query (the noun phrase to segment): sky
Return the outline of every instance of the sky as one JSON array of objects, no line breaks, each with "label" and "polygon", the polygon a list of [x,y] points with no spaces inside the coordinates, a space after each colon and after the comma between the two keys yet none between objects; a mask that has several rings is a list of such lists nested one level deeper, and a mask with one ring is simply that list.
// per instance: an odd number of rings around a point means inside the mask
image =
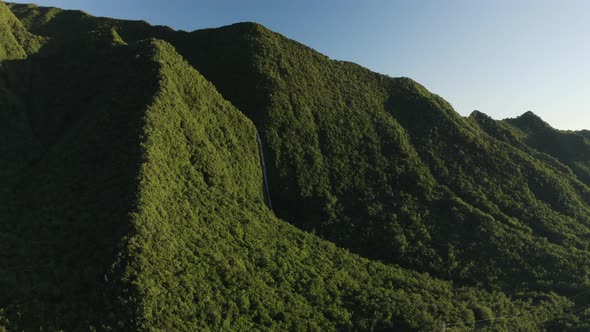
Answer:
[{"label": "sky", "polygon": [[275,31],[309,46],[334,59],[352,61],[370,69],[394,77],[410,77],[450,102],[462,116],[478,110],[498,119],[517,116],[530,110],[558,129],[590,129],[590,1],[584,0],[369,0],[232,0],[32,0],[39,5],[83,10],[93,15],[129,19],[141,19],[151,23],[188,31],[247,21],[258,22]]}]

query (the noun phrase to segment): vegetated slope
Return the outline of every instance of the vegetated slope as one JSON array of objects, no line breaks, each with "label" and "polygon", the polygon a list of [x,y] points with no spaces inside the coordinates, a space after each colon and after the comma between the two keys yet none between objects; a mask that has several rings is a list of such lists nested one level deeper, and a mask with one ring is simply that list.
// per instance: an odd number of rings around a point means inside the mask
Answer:
[{"label": "vegetated slope", "polygon": [[118,46],[103,47],[103,40],[89,40],[96,48],[80,47],[76,50],[54,50],[31,56],[27,60],[2,61],[5,101],[1,109],[3,119],[2,150],[11,152],[1,156],[2,163],[14,162],[7,177],[2,179],[0,219],[0,306],[6,311],[5,316],[13,322],[9,330],[37,330],[41,327],[52,329],[80,330],[97,321],[108,322],[117,311],[116,304],[118,272],[111,269],[130,224],[128,214],[131,209],[137,188],[136,177],[138,173],[141,155],[139,147],[140,133],[143,112],[153,97],[157,81],[155,65],[134,56],[142,52]]},{"label": "vegetated slope", "polygon": [[[235,108],[164,42],[155,42],[155,60],[162,64],[161,87],[147,114],[143,148],[145,154],[140,179],[139,204],[132,218],[136,231],[129,243],[130,264],[127,276],[132,283],[138,301],[137,320],[139,329],[189,330],[216,328],[235,330],[267,329],[284,330],[384,329],[431,330],[439,327],[444,315],[453,315],[460,321],[488,315],[484,299],[472,302],[469,297],[482,297],[507,305],[506,299],[498,293],[488,294],[467,289],[454,291],[445,283],[417,274],[362,259],[276,219],[264,204],[261,173],[253,124]],[[539,328],[529,321],[521,324],[521,328]],[[545,313],[530,308],[529,318]],[[556,304],[540,306],[551,312]]]},{"label": "vegetated slope", "polygon": [[575,133],[576,133],[583,136],[584,137],[588,139],[590,139],[590,130],[581,130],[579,131],[575,131]]},{"label": "vegetated slope", "polygon": [[[26,123],[26,116],[21,102],[7,86],[5,77],[7,74],[4,66],[0,64],[0,102],[4,106],[0,116],[0,155],[4,156],[0,160],[0,193],[7,190],[9,181],[13,178],[15,173],[27,159],[31,158],[30,150],[35,143]],[[30,34],[6,6],[2,5],[0,9],[0,61],[23,59],[29,54],[34,53],[41,45],[44,39]],[[14,143],[18,141],[24,148]],[[8,141],[14,142],[9,146]]]},{"label": "vegetated slope", "polygon": [[44,38],[31,34],[13,14],[7,7],[3,5],[0,11],[0,60],[20,59],[24,58],[29,54],[35,53],[41,46],[44,42]]},{"label": "vegetated slope", "polygon": [[366,256],[396,263],[464,283],[509,289],[539,289],[569,292],[588,288],[589,189],[564,167],[538,157],[535,150],[528,153],[508,144],[503,144],[467,119],[461,117],[443,100],[409,79],[384,77],[353,64],[329,60],[319,53],[255,24],[238,24],[218,29],[191,32],[191,43],[177,46],[189,61],[217,86],[220,92],[256,123],[268,149],[271,192],[277,215]]},{"label": "vegetated slope", "polygon": [[58,329],[72,330],[89,329],[189,330],[200,329],[284,329],[315,330],[390,328],[410,330],[431,330],[441,325],[443,319],[468,322],[464,326],[473,326],[474,319],[520,312],[523,320],[503,325],[533,330],[571,304],[558,297],[539,297],[536,308],[522,301],[510,302],[503,294],[452,288],[450,284],[416,273],[362,259],[279,220],[264,206],[261,172],[253,124],[218,93],[164,41],[146,41],[128,45],[114,31],[102,30],[86,36],[84,47],[75,51],[60,49],[58,41],[51,42],[46,50],[25,60],[3,62],[5,87],[14,100],[4,116],[19,123],[5,132],[27,136],[28,146],[8,135],[2,146],[32,154],[15,172],[17,180],[2,199],[11,203],[2,206],[0,304],[4,316],[0,322],[9,330]]},{"label": "vegetated slope", "polygon": [[584,132],[563,131],[557,130],[551,127],[531,112],[528,112],[515,119],[508,119],[503,120],[517,130],[515,135],[532,148],[536,150],[550,155],[569,167],[579,179],[587,185],[590,185],[590,143],[588,135],[584,136]]},{"label": "vegetated slope", "polygon": [[[562,166],[549,163],[489,136],[472,121],[459,117],[446,102],[409,79],[391,79],[349,63],[331,61],[318,53],[255,24],[239,24],[223,28],[185,33],[144,23],[97,18],[78,12],[11,4],[11,8],[33,32],[52,37],[56,48],[83,43],[96,34],[132,44],[137,40],[154,36],[167,40],[229,100],[259,128],[269,167],[271,192],[278,216],[368,257],[396,263],[467,284],[525,291],[516,296],[538,300],[546,297],[528,290],[559,291],[569,295],[584,288],[587,282],[586,187]],[[558,303],[531,308],[511,308],[503,294],[451,289],[449,284],[396,268],[358,258],[276,219],[264,206],[254,128],[207,83],[164,44],[155,41],[153,57],[159,65],[160,87],[146,115],[140,183],[127,245],[114,271],[124,271],[122,282],[110,277],[120,299],[98,324],[117,326],[117,321],[139,328],[187,329],[202,328],[346,329],[393,328],[413,330],[438,329],[443,320],[460,321],[497,316],[509,311],[527,313],[517,320],[510,320],[494,329],[518,330],[567,327],[576,317],[565,317],[560,326],[542,324],[569,304],[550,294],[549,299]],[[68,326],[70,319],[62,315],[53,323],[39,323],[50,326]],[[565,199],[555,201],[544,189]],[[588,298],[574,298],[579,306]]]}]

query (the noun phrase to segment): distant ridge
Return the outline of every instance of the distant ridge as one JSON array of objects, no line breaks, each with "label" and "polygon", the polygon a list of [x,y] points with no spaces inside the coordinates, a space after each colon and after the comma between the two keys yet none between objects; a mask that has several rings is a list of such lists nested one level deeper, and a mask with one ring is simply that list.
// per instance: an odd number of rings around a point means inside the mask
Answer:
[{"label": "distant ridge", "polygon": [[530,132],[535,131],[546,129],[552,129],[550,125],[545,122],[538,116],[531,111],[527,111],[520,116],[516,118],[512,119],[506,119],[505,121],[515,126],[524,131]]}]

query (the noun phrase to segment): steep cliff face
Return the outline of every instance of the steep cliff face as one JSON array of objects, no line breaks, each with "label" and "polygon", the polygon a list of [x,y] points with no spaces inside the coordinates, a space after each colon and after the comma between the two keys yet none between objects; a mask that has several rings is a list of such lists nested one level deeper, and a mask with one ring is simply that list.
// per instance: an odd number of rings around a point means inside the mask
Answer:
[{"label": "steep cliff face", "polygon": [[[76,11],[0,3],[0,102],[0,200],[0,277],[0,325],[10,330],[56,329],[141,330],[436,330],[446,321],[452,329],[472,328],[509,331],[584,330],[590,269],[590,190],[587,185],[588,140],[584,133],[558,132],[529,112],[516,120],[496,121],[476,111],[468,119],[458,115],[447,102],[410,79],[383,76],[351,63],[335,61],[252,22],[186,33],[141,22],[98,18]],[[264,155],[269,187],[266,191],[260,156]],[[514,315],[518,320],[493,317]]]}]

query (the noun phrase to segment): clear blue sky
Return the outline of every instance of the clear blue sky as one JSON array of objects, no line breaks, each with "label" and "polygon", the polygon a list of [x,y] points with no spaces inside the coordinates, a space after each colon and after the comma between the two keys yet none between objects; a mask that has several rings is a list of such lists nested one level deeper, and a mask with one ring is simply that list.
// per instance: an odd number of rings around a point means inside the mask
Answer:
[{"label": "clear blue sky", "polygon": [[460,114],[467,115],[475,108],[497,119],[517,116],[530,109],[555,127],[561,129],[590,129],[590,1],[586,0],[521,0],[399,0],[232,0],[158,0],[37,0],[36,4],[83,10],[93,15],[145,20],[153,24],[161,24],[188,31],[208,27],[216,27],[242,21],[258,22],[277,32],[308,45],[332,58],[352,61],[376,71],[393,76],[409,76],[449,101]]}]

